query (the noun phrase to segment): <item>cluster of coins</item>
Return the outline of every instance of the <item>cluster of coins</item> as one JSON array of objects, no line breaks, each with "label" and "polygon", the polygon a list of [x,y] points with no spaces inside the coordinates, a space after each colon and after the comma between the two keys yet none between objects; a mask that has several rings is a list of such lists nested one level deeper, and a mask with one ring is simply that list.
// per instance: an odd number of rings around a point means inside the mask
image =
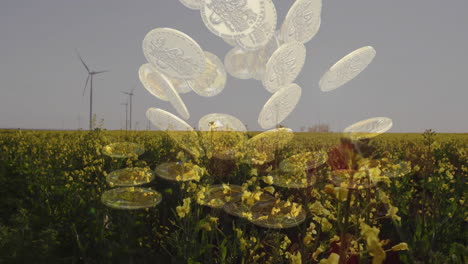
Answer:
[{"label": "cluster of coins", "polygon": [[[102,194],[101,199],[102,203],[109,207],[116,209],[139,209],[153,207],[160,203],[162,199],[162,197],[160,193],[149,188],[135,187],[151,182],[154,178],[154,174],[148,167],[133,167],[112,171],[107,175],[106,180],[110,186],[114,186],[118,187],[106,191]],[[120,142],[107,145],[103,147],[103,154],[113,158],[128,158],[137,157],[145,152],[144,147],[138,144],[130,142]]]}]

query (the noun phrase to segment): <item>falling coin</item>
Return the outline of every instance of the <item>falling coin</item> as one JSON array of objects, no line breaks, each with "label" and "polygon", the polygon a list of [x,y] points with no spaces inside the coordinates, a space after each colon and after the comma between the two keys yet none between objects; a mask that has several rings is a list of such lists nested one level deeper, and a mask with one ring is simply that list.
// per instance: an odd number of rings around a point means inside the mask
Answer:
[{"label": "falling coin", "polygon": [[164,163],[160,164],[156,167],[155,172],[158,176],[164,179],[172,181],[189,181],[194,180],[198,181],[203,173],[203,169],[200,167],[192,163],[173,162]]},{"label": "falling coin", "polygon": [[145,150],[143,146],[139,144],[130,142],[119,142],[115,143],[112,143],[103,147],[102,153],[110,157],[117,158],[124,158],[137,157],[142,154],[143,154]]},{"label": "falling coin", "polygon": [[275,153],[283,148],[293,139],[294,135],[292,130],[288,128],[276,128],[271,130],[266,131],[255,136],[248,140],[247,144],[249,151],[253,153],[253,159],[259,159],[259,157],[264,156],[264,161],[267,162],[273,161],[275,157]]},{"label": "falling coin", "polygon": [[233,39],[242,37],[253,32],[255,28],[259,26],[262,21],[265,14],[265,0],[249,0],[237,1],[215,0],[203,0],[200,10],[202,19],[204,23],[211,32],[220,37],[229,39]]},{"label": "falling coin", "polygon": [[374,118],[366,119],[353,124],[344,129],[343,133],[350,133],[350,137],[355,140],[374,137],[389,130],[393,124],[391,119],[386,117],[376,117]]},{"label": "falling coin", "polygon": [[244,132],[247,130],[244,124],[237,118],[233,116],[226,114],[216,113],[212,113],[204,116],[199,120],[199,127],[198,125],[200,131],[239,131]]},{"label": "falling coin", "polygon": [[321,22],[321,18],[322,0],[297,0],[291,7],[287,14],[283,24],[281,28],[281,32],[282,38],[284,42],[299,41],[297,42],[305,43],[309,41],[316,35],[319,30]]},{"label": "falling coin", "polygon": [[224,63],[226,71],[232,76],[238,79],[248,79],[252,78],[252,73],[250,70],[249,64],[250,59],[248,57],[248,52],[243,51],[240,47],[235,47],[229,51],[225,56]]},{"label": "falling coin", "polygon": [[201,2],[204,0],[179,0],[183,5],[190,9],[197,10],[199,10],[201,6]]},{"label": "falling coin", "polygon": [[205,57],[202,49],[193,39],[184,33],[174,29],[166,28],[156,28],[147,33],[143,41],[143,52],[148,62],[149,62],[159,71],[173,78],[186,79],[191,79],[195,78],[203,72],[205,67]]},{"label": "falling coin", "polygon": [[160,193],[149,188],[127,187],[123,187],[121,188],[117,188],[105,191],[102,195],[101,200],[103,204],[109,207],[116,209],[124,209],[128,210],[141,209],[153,207],[160,203],[162,199],[162,197]]},{"label": "falling coin", "polygon": [[285,86],[273,94],[263,107],[259,115],[258,120],[259,125],[264,129],[268,129],[273,127],[277,125],[283,121],[294,109],[298,102],[301,96],[301,87],[296,84],[290,84]]},{"label": "falling coin", "polygon": [[302,206],[296,203],[287,201],[276,201],[273,203],[269,203],[255,206],[252,210],[254,216],[251,222],[256,225],[268,228],[276,229],[289,228],[296,226],[302,223],[306,218],[306,213]]},{"label": "falling coin", "polygon": [[140,185],[151,182],[154,178],[154,174],[152,172],[149,168],[142,168],[137,167],[133,168],[126,168],[110,172],[106,177],[106,181],[112,186],[135,186]]},{"label": "falling coin", "polygon": [[282,45],[281,47],[277,49],[269,59],[263,77],[262,82],[264,86],[269,92],[274,93],[284,86],[293,82],[302,70],[305,62],[306,54],[305,46],[301,43],[297,42],[291,42]]},{"label": "falling coin", "polygon": [[164,85],[169,85],[165,82],[169,81],[161,77],[159,73],[155,72],[155,69],[151,66],[152,65],[148,63],[140,66],[139,71],[139,78],[145,89],[149,92],[154,96],[161,100],[165,101],[169,100],[161,86]]},{"label": "falling coin", "polygon": [[201,96],[207,97],[211,97],[219,94],[224,88],[226,84],[227,75],[223,64],[219,58],[215,55],[209,52],[205,52],[205,56],[207,60],[204,72],[196,78],[192,80],[187,81],[192,90],[196,93]]},{"label": "falling coin", "polygon": [[265,46],[271,39],[275,33],[277,22],[277,15],[275,6],[272,0],[265,0],[265,15],[263,20],[261,24],[256,28],[255,28],[253,32],[244,37],[237,39],[236,42],[241,48],[247,51],[251,51],[256,50]]},{"label": "falling coin", "polygon": [[242,187],[238,185],[228,184],[222,184],[218,185],[213,185],[208,187],[206,191],[203,195],[203,198],[197,202],[202,205],[214,208],[222,208],[226,203],[231,201],[234,197],[239,195],[243,193]]},{"label": "falling coin", "polygon": [[365,47],[361,48],[354,51],[344,57],[332,66],[322,77],[319,84],[322,91],[326,92],[334,90],[345,84],[356,77],[358,75],[372,62],[376,55],[376,50],[370,46]]},{"label": "falling coin", "polygon": [[155,126],[161,130],[165,130],[172,139],[182,148],[194,156],[200,156],[203,152],[199,144],[199,138],[197,132],[188,124],[183,120],[173,114],[161,109],[155,108],[149,108],[146,112],[146,116],[152,123]]}]

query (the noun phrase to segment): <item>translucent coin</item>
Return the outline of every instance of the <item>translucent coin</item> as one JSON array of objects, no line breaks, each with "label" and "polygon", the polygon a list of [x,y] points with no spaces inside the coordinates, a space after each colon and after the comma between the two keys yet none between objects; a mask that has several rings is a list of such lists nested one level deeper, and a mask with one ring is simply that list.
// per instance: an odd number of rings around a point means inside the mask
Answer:
[{"label": "translucent coin", "polygon": [[255,136],[248,140],[247,145],[249,151],[253,159],[257,160],[261,160],[265,162],[271,162],[275,157],[275,153],[283,148],[293,139],[294,135],[292,130],[288,128],[276,128],[259,134]]},{"label": "translucent coin", "polygon": [[252,210],[254,214],[253,220],[250,220],[253,224],[267,228],[278,229],[286,228],[290,228],[298,225],[302,223],[306,218],[306,213],[302,206],[302,205],[293,202],[283,201],[276,201],[273,203],[267,203],[255,206]]},{"label": "translucent coin", "polygon": [[345,169],[340,170],[333,170],[330,175],[331,182],[336,186],[348,189],[356,189],[358,190],[363,189],[367,189],[375,185],[375,182],[370,179],[368,171],[360,171]]},{"label": "translucent coin", "polygon": [[211,32],[223,38],[231,39],[243,37],[252,32],[263,20],[265,13],[265,0],[243,0],[241,1],[237,0],[233,1],[219,0],[204,0],[200,9],[202,19],[204,23]]},{"label": "translucent coin", "polygon": [[228,44],[233,47],[237,47],[237,44],[236,39],[232,39],[222,38],[222,40]]},{"label": "translucent coin", "polygon": [[192,89],[189,85],[187,81],[188,80],[175,79],[177,78],[172,78],[170,79],[175,89],[179,94],[183,94],[188,93],[192,91]]},{"label": "translucent coin", "polygon": [[202,49],[193,39],[184,33],[174,29],[166,28],[156,28],[147,33],[143,41],[143,52],[148,62],[150,62],[156,69],[172,78],[187,79],[192,79],[203,73],[205,66],[205,57]]},{"label": "translucent coin", "polygon": [[126,168],[118,170],[113,171],[107,175],[106,180],[111,186],[135,186],[145,184],[151,182],[154,178],[154,173],[148,168],[144,168],[137,167],[133,168]]},{"label": "translucent coin", "polygon": [[356,77],[360,73],[372,62],[376,55],[376,51],[372,46],[367,46],[352,52],[341,59],[330,68],[322,77],[319,83],[322,91],[327,92],[336,89],[345,84]]},{"label": "translucent coin", "polygon": [[152,124],[161,130],[165,130],[170,137],[183,149],[195,156],[199,156],[203,154],[203,152],[199,144],[199,137],[196,131],[188,124],[183,120],[173,114],[161,109],[155,108],[149,108],[146,113],[147,118],[152,122]]},{"label": "translucent coin", "polygon": [[249,58],[248,53],[239,48],[240,47],[235,47],[229,51],[226,55],[224,60],[224,64],[227,72],[232,76],[239,79],[248,79],[252,78],[252,73],[249,66],[251,63],[252,58]]},{"label": "translucent coin", "polygon": [[102,152],[105,155],[115,158],[125,158],[136,157],[144,153],[145,150],[143,145],[135,143],[129,142],[118,142],[116,143],[112,143],[103,147]]},{"label": "translucent coin", "polygon": [[140,209],[153,207],[160,203],[162,199],[162,197],[160,193],[149,188],[129,187],[123,187],[121,188],[117,188],[105,191],[102,195],[101,198],[102,203],[107,206],[116,209],[124,209],[129,210],[136,209]]},{"label": "translucent coin", "polygon": [[376,117],[374,118],[366,119],[353,124],[344,129],[344,132],[349,134],[350,137],[355,140],[374,137],[389,130],[393,124],[392,119],[385,117]]},{"label": "translucent coin", "polygon": [[187,119],[189,119],[190,115],[186,106],[176,89],[174,87],[171,81],[162,74],[160,74],[160,83],[165,83],[161,87],[165,94],[168,100],[171,104],[176,110],[178,114],[182,116],[182,118]]},{"label": "translucent coin", "polygon": [[160,100],[167,101],[169,100],[166,95],[164,91],[165,91],[162,87],[162,85],[167,85],[168,80],[155,71],[154,67],[150,66],[152,65],[148,63],[140,66],[139,71],[139,78],[145,89]]},{"label": "translucent coin", "polygon": [[234,198],[225,204],[223,208],[225,212],[231,215],[239,217],[247,218],[254,215],[252,209],[256,207],[262,206],[263,204],[274,203],[275,197],[267,193],[263,192],[253,192],[246,196],[244,192],[240,195],[231,197]]},{"label": "translucent coin", "polygon": [[212,113],[204,116],[199,120],[199,124],[198,126],[200,131],[239,131],[243,132],[247,131],[245,125],[237,118],[231,115],[219,113]]},{"label": "translucent coin", "polygon": [[195,10],[199,10],[201,6],[201,2],[204,0],[179,0],[182,4],[188,8]]},{"label": "translucent coin", "polygon": [[280,47],[280,43],[274,35],[267,44],[267,45],[255,51],[248,52],[248,57],[247,61],[253,63],[248,64],[249,70],[252,74],[252,78],[261,81],[265,72],[267,63],[272,54]]},{"label": "translucent coin", "polygon": [[196,78],[192,80],[187,81],[192,90],[196,93],[201,96],[207,97],[211,97],[219,94],[225,88],[227,76],[224,66],[220,59],[215,55],[209,52],[205,52],[205,56],[207,60],[204,72]]},{"label": "translucent coin", "polygon": [[229,184],[222,184],[218,185],[213,185],[208,187],[202,198],[198,200],[199,204],[210,207],[215,208],[222,208],[226,203],[231,201],[235,197],[241,195],[243,191],[241,186]]},{"label": "translucent coin", "polygon": [[291,7],[287,14],[285,19],[281,28],[281,33],[283,41],[287,42],[296,41],[303,43],[305,43],[309,41],[316,35],[319,30],[321,22],[321,18],[322,0],[297,0]]},{"label": "translucent coin", "polygon": [[192,163],[173,162],[164,163],[160,164],[156,167],[155,172],[158,176],[164,179],[172,181],[189,181],[194,180],[198,181],[203,174],[203,169],[200,167]]},{"label": "translucent coin", "polygon": [[286,188],[306,188],[313,185],[316,181],[316,175],[302,170],[302,173],[298,173],[289,171],[283,171],[279,171],[273,172],[268,175],[273,177],[273,185]]},{"label": "translucent coin", "polygon": [[323,151],[317,151],[313,152],[306,152],[294,155],[284,160],[279,164],[279,168],[284,172],[296,172],[307,171],[311,169],[316,168],[322,165],[327,161],[328,157],[327,152]]},{"label": "translucent coin", "polygon": [[244,37],[237,39],[236,42],[242,49],[249,51],[256,50],[260,48],[265,46],[271,39],[275,33],[277,22],[277,15],[275,6],[272,0],[265,0],[265,14],[264,18],[262,22],[259,26],[255,28],[253,32]]},{"label": "translucent coin", "polygon": [[302,70],[305,62],[306,54],[305,46],[301,43],[297,42],[290,42],[283,45],[275,51],[268,61],[262,81],[263,85],[269,92],[273,93],[279,90],[280,88],[293,82]]},{"label": "translucent coin", "polygon": [[277,125],[283,121],[294,109],[298,102],[301,96],[301,87],[296,84],[290,84],[285,86],[273,94],[263,107],[259,115],[258,120],[259,125],[264,129],[268,129],[273,127]]}]

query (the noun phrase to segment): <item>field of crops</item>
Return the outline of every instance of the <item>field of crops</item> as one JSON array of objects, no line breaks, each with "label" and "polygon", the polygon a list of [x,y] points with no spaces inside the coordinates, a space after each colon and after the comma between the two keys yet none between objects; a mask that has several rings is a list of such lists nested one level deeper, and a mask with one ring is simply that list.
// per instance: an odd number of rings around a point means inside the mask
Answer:
[{"label": "field of crops", "polygon": [[[385,134],[372,139],[355,142],[343,139],[341,134],[296,133],[290,142],[267,140],[262,146],[250,147],[238,136],[220,136],[204,133],[197,142],[179,140],[182,136],[160,132],[127,132],[98,130],[90,132],[80,131],[0,131],[0,263],[467,263],[468,213],[466,209],[468,160],[468,134],[436,134],[430,131],[423,134]],[[157,191],[158,204],[141,209],[124,210],[113,204],[104,205],[102,195],[116,187],[108,182],[110,172],[126,168],[140,169],[152,176],[158,165],[178,161],[182,170],[169,170],[165,179],[160,173],[142,186]],[[121,158],[109,156],[109,143],[132,142],[142,145],[141,153]],[[217,199],[209,200],[214,185],[220,187]],[[226,145],[236,150],[226,158]],[[240,137],[253,138],[253,133]],[[149,197],[142,193],[141,200]]]}]

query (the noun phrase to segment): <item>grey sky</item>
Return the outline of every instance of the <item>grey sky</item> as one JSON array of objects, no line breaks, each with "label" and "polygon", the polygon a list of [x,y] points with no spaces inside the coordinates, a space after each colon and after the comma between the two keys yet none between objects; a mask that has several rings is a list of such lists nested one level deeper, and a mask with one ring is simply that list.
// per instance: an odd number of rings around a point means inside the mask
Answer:
[{"label": "grey sky", "polygon": [[[296,81],[303,89],[302,97],[296,109],[282,124],[295,130],[321,122],[329,124],[335,132],[359,120],[377,116],[385,116],[393,119],[393,132],[423,132],[427,127],[439,132],[468,132],[467,80],[468,44],[468,15],[468,0],[393,0],[389,1],[367,0],[335,1],[324,0],[321,29],[314,39],[307,44],[307,57],[305,67]],[[157,27],[171,27],[191,35],[202,47],[223,59],[230,47],[206,29],[197,11],[188,9],[175,0],[0,0],[0,128],[77,128],[80,114],[82,127],[87,128],[89,95],[81,96],[87,74],[74,53],[75,48],[79,49],[84,59],[93,70],[111,70],[95,78],[94,110],[99,119],[104,118],[106,129],[119,129],[125,120],[125,106],[119,105],[127,99],[120,91],[135,88],[133,117],[141,130],[147,127],[145,112],[148,107],[158,107],[176,114],[172,106],[151,96],[140,84],[137,73],[139,66],[145,62],[141,47],[143,38],[148,31]],[[257,120],[261,108],[271,95],[256,80],[238,80],[229,76],[225,90],[217,97],[203,98],[193,93],[181,95],[191,113],[190,124],[196,127],[199,118],[208,113],[215,112],[232,114],[247,124],[250,130],[260,130]],[[320,92],[318,82],[322,74],[341,57],[356,49],[369,44],[377,50],[377,57],[369,67],[353,81],[334,91],[327,93]],[[281,24],[293,0],[274,0]]]}]

